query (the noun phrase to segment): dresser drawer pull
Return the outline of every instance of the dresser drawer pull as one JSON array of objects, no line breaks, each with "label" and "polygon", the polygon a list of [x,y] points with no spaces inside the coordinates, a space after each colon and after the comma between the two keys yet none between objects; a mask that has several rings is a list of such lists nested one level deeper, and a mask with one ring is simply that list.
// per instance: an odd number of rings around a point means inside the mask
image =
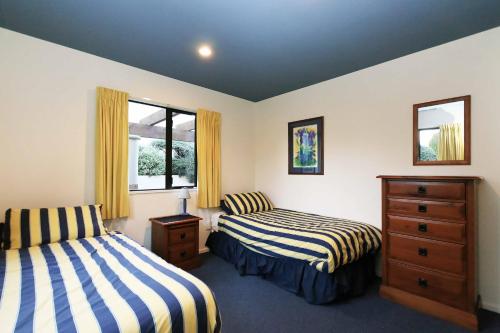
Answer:
[{"label": "dresser drawer pull", "polygon": [[418,207],[418,211],[422,213],[426,213],[427,211],[427,206],[422,204],[419,204]]},{"label": "dresser drawer pull", "polygon": [[424,186],[418,186],[418,189],[417,190],[419,194],[426,194],[427,190],[426,192],[426,187]]},{"label": "dresser drawer pull", "polygon": [[181,233],[180,235],[180,239],[185,239],[186,237],[186,233]]},{"label": "dresser drawer pull", "polygon": [[425,258],[428,254],[428,252],[426,248],[418,248],[418,255],[420,256],[424,256]]},{"label": "dresser drawer pull", "polygon": [[419,223],[418,226],[418,231],[421,232],[427,232],[427,224],[425,223]]},{"label": "dresser drawer pull", "polygon": [[427,280],[422,278],[418,278],[418,285],[421,287],[425,288],[429,285],[428,284]]},{"label": "dresser drawer pull", "polygon": [[180,254],[181,257],[185,257],[187,254],[187,252],[186,251],[182,251]]}]

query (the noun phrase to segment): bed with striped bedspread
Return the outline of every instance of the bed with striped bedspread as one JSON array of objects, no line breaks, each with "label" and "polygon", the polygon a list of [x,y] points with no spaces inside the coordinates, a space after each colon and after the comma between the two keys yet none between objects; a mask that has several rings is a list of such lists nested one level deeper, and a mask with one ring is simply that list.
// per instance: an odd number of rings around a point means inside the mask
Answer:
[{"label": "bed with striped bedspread", "polygon": [[169,264],[125,236],[118,233],[66,241],[19,249],[0,251],[0,332],[187,332],[220,332],[220,320],[216,302],[210,289],[202,282],[188,273]]},{"label": "bed with striped bedspread", "polygon": [[306,261],[320,272],[333,273],[339,267],[355,261],[368,253],[377,251],[381,244],[381,234],[379,229],[367,224],[350,220],[327,217],[306,213],[282,209],[274,209],[249,214],[237,215],[220,215],[218,225],[219,231],[224,232],[236,239],[247,248],[258,253],[274,257],[285,257],[298,259]]}]

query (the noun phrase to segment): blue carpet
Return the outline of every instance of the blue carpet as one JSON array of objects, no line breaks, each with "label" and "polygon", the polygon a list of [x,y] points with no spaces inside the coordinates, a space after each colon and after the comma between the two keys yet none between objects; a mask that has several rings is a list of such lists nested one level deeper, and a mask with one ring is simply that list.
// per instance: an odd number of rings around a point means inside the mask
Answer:
[{"label": "blue carpet", "polygon": [[[378,284],[374,284],[364,296],[326,305],[310,305],[301,298],[278,287],[260,277],[250,276],[241,277],[232,265],[213,255],[204,255],[203,260],[203,265],[199,268],[190,272],[205,282],[213,291],[218,302],[222,320],[222,333],[251,333],[340,332],[344,333],[355,332],[378,332],[382,333],[401,332],[437,332],[441,333],[450,332],[470,332],[459,327],[441,320],[425,315],[384,299],[378,296]],[[500,314],[482,310],[480,314],[481,332],[500,332]]]}]

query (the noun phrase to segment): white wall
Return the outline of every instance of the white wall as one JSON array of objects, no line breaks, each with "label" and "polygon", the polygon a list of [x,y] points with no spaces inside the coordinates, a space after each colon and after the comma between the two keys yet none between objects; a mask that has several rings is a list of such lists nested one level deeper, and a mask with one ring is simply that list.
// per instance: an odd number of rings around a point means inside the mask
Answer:
[{"label": "white wall", "polygon": [[[252,151],[253,143],[252,139],[250,102],[162,76],[0,28],[0,221],[4,221],[3,212],[9,207],[40,207],[94,203],[95,87],[102,86],[126,91],[135,97],[147,97],[155,101],[189,109],[204,108],[222,112],[222,187],[224,192],[246,191],[253,189],[254,181],[253,156],[247,152]],[[148,218],[178,212],[179,201],[174,191],[154,194],[139,194],[131,196],[131,218],[118,224],[120,228],[135,240],[148,246],[150,242],[150,235]],[[208,211],[195,211],[196,194],[192,192],[193,196],[189,203],[190,211],[208,217]],[[204,246],[206,230],[203,226],[200,244]]]},{"label": "white wall", "polygon": [[[485,178],[479,190],[479,290],[486,308],[500,310],[500,76],[500,27],[466,38],[276,97],[255,104],[255,121],[256,189],[268,193],[276,206],[359,220],[381,227],[380,181],[374,177],[380,174],[409,175],[477,175]],[[412,167],[412,104],[457,96],[472,94],[472,166]],[[287,175],[287,122],[314,117],[325,116],[325,176]]]}]

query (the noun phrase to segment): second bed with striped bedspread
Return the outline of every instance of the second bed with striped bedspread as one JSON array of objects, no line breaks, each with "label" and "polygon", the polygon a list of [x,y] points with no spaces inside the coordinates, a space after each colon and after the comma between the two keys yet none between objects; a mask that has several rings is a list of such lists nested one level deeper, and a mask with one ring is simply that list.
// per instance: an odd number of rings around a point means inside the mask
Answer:
[{"label": "second bed with striped bedspread", "polygon": [[368,224],[353,221],[282,209],[274,209],[268,211],[239,215],[220,215],[219,220],[219,231],[224,232],[237,239],[250,250],[274,257],[288,257],[307,261],[319,271],[331,273],[340,266],[350,263],[371,252],[378,250],[381,244],[381,234],[379,229]]}]

